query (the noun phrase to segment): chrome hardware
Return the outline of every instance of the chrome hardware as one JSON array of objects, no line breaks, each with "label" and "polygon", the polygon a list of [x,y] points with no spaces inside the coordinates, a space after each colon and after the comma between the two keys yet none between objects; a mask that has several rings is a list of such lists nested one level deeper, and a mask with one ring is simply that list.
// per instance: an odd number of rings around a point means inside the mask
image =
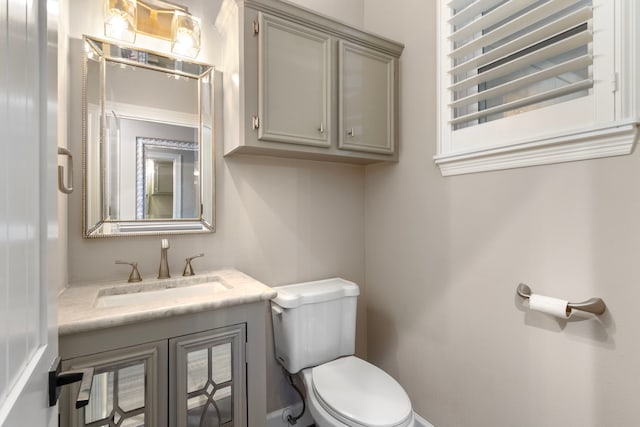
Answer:
[{"label": "chrome hardware", "polygon": [[254,20],[253,23],[252,28],[253,26],[253,31],[254,35],[258,35],[259,33],[259,25],[258,21]]},{"label": "chrome hardware", "polygon": [[191,263],[192,260],[196,258],[203,257],[205,253],[202,253],[186,258],[186,264],[183,272],[183,276],[191,276],[195,275]]},{"label": "chrome hardware", "polygon": [[[588,312],[594,314],[599,315],[603,314],[606,308],[604,301],[600,298],[592,298],[588,300],[580,303],[567,303],[568,313],[570,313],[570,310],[578,310]],[[527,299],[531,297],[532,293],[531,289],[525,283],[520,283],[517,288],[517,294],[521,297]]]},{"label": "chrome hardware", "polygon": [[130,283],[138,282],[142,281],[142,279],[137,268],[138,264],[137,262],[129,262],[117,260],[116,259],[115,264],[119,264],[130,265],[132,268],[131,272],[129,276],[128,281]]},{"label": "chrome hardware", "polygon": [[68,171],[67,175],[68,183],[68,187],[64,183],[64,166],[58,165],[58,188],[62,193],[67,194],[71,194],[73,191],[73,157],[71,153],[68,149],[61,147],[57,147],[57,155],[64,155],[68,157]]},{"label": "chrome hardware", "polygon": [[351,129],[347,131],[347,135],[354,138],[355,134],[354,128],[349,128]]},{"label": "chrome hardware", "polygon": [[321,123],[319,129],[318,127],[318,131],[321,133],[324,133],[325,132],[324,123]]},{"label": "chrome hardware", "polygon": [[78,409],[88,405],[91,391],[94,373],[94,368],[87,368],[64,372],[61,372],[61,359],[57,357],[50,369],[48,375],[49,407],[56,405],[60,392],[60,387],[69,384],[77,382],[81,382],[76,399],[75,407]]},{"label": "chrome hardware", "polygon": [[253,116],[252,119],[252,127],[254,131],[260,127],[260,121],[258,116]]},{"label": "chrome hardware", "polygon": [[161,257],[158,276],[158,280],[159,279],[171,278],[168,263],[168,254],[167,254],[169,247],[169,243],[168,239],[162,239],[161,244]]}]

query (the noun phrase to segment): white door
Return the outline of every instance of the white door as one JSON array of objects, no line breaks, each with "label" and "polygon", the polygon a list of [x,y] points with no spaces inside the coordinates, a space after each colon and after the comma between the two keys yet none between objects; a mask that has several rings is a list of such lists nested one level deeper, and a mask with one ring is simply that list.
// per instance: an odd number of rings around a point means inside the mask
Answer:
[{"label": "white door", "polygon": [[[56,20],[47,16],[46,0],[0,0],[0,427],[47,427],[57,425],[57,410],[48,407],[47,373],[58,351],[56,315],[55,253],[52,249],[57,242],[56,133],[56,25],[51,29],[49,50],[47,43],[47,23],[56,24]],[[46,57],[52,53],[53,62]]]}]

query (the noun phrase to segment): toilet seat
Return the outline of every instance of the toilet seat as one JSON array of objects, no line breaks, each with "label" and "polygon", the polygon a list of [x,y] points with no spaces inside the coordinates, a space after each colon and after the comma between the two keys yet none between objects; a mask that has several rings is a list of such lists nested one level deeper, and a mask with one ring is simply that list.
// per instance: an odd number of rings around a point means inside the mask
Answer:
[{"label": "toilet seat", "polygon": [[353,356],[348,356],[311,368],[312,391],[317,401],[327,413],[346,425],[356,427],[404,427],[410,425],[413,415],[410,401],[404,389],[389,375],[375,366]]}]

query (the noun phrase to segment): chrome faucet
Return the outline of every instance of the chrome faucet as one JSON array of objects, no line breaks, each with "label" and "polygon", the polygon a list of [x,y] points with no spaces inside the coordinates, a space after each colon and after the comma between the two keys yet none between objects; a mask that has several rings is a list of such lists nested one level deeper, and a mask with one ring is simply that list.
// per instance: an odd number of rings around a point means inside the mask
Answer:
[{"label": "chrome faucet", "polygon": [[161,257],[159,269],[158,279],[171,278],[168,263],[168,257],[167,253],[169,248],[169,243],[168,239],[162,239],[161,244]]}]

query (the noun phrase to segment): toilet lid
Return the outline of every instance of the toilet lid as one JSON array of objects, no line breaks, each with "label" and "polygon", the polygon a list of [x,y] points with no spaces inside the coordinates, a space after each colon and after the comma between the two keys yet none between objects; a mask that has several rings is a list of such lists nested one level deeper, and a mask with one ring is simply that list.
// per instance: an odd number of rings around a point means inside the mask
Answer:
[{"label": "toilet lid", "polygon": [[348,421],[350,425],[358,425],[372,427],[392,427],[404,425],[411,416],[412,410],[410,401],[404,389],[389,375],[375,366],[355,357],[352,356],[338,359],[316,367],[312,368],[313,389],[322,406],[332,415],[344,421]]}]

